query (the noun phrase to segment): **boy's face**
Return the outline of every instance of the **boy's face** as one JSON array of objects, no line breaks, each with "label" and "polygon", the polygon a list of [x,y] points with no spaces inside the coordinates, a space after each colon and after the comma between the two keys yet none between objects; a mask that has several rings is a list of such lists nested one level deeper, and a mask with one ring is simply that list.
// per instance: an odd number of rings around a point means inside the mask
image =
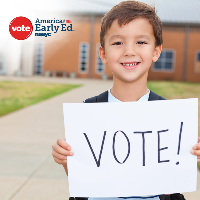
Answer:
[{"label": "boy's face", "polygon": [[107,32],[104,38],[105,43],[104,51],[100,45],[99,52],[103,63],[108,65],[112,72],[114,77],[114,80],[118,79],[124,82],[129,82],[127,83],[133,82],[145,76],[147,79],[148,71],[152,62],[156,62],[160,55],[162,47],[161,46],[155,47],[155,38],[153,33],[153,29],[151,25],[146,18],[136,18],[127,24],[120,27],[117,20],[113,21],[111,28]]}]

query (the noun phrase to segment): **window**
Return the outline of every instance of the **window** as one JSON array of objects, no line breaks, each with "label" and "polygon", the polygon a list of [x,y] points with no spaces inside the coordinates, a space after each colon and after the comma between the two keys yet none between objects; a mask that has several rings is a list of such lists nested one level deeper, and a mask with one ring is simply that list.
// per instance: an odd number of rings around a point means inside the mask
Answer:
[{"label": "window", "polygon": [[101,60],[99,53],[99,48],[100,44],[99,42],[96,46],[96,73],[99,74],[104,74],[104,72],[105,66]]},{"label": "window", "polygon": [[196,63],[195,61],[196,65],[196,71],[200,73],[200,52],[199,50],[196,54]]},{"label": "window", "polygon": [[174,56],[175,58],[174,54],[175,54],[173,50],[162,50],[161,54],[157,62],[154,63],[153,68],[154,71],[173,71],[174,65]]},{"label": "window", "polygon": [[42,73],[43,61],[44,44],[43,42],[42,42],[40,42],[36,44],[36,49],[35,64],[35,74],[39,74],[38,75]]},{"label": "window", "polygon": [[87,73],[88,69],[88,60],[89,48],[89,44],[87,43],[80,43],[79,52],[80,57],[79,60],[79,72],[82,73]]},{"label": "window", "polygon": [[0,75],[5,75],[6,73],[6,69],[5,65],[4,58],[3,54],[0,52]]}]

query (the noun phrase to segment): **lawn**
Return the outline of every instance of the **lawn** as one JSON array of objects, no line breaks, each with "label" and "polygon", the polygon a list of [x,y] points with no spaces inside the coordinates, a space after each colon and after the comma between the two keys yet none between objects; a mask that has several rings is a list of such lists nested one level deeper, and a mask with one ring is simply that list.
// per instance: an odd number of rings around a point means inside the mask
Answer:
[{"label": "lawn", "polygon": [[37,103],[41,101],[57,95],[70,90],[74,88],[79,87],[80,85],[58,84],[47,83],[25,82],[2,81],[1,81],[0,82],[0,116],[4,115],[30,105]]},{"label": "lawn", "polygon": [[[173,82],[159,81],[151,81],[149,82],[148,83],[148,88],[156,93],[157,93],[167,99],[179,99],[194,98],[198,98],[199,106],[199,110],[198,108],[199,113],[199,117],[200,115],[200,84],[198,83]],[[200,117],[199,119],[198,123],[199,137],[200,135]]]}]

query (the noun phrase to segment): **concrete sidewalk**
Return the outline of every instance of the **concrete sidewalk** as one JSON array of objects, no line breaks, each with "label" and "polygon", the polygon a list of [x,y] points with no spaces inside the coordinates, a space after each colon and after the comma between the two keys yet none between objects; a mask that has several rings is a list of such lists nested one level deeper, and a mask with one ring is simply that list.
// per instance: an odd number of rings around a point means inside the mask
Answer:
[{"label": "concrete sidewalk", "polygon": [[[78,84],[84,84],[80,87],[39,103],[12,113],[0,118],[0,158],[1,162],[0,167],[0,200],[67,200],[69,196],[68,189],[68,184],[67,177],[62,167],[54,162],[51,153],[52,144],[59,138],[64,138],[64,131],[62,105],[63,102],[81,102],[87,98],[103,92],[112,86],[112,81],[93,80],[83,79],[46,78],[36,77],[26,78],[8,77],[0,76],[0,80],[36,81],[37,82],[67,83]],[[200,200],[200,176],[198,173],[198,191],[196,192],[185,194],[188,200]]]},{"label": "concrete sidewalk", "polygon": [[6,77],[0,77],[0,80],[35,81],[40,82],[66,83],[79,84],[83,84],[83,86],[57,96],[47,100],[12,113],[0,118],[0,190],[0,200],[57,200],[67,200],[69,196],[67,177],[62,166],[55,163],[51,155],[52,149],[52,144],[55,143],[58,138],[64,138],[64,127],[62,106],[63,102],[81,102],[91,96],[101,93],[111,87],[112,81],[91,80],[83,79],[42,78],[38,77],[28,78]]}]

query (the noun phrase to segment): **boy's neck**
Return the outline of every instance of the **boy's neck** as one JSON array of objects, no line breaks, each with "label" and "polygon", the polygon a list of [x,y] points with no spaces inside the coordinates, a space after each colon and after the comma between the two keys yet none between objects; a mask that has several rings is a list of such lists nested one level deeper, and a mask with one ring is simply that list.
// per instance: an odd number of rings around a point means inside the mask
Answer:
[{"label": "boy's neck", "polygon": [[136,81],[130,83],[126,82],[125,82],[114,77],[113,76],[114,83],[112,88],[111,89],[111,94],[116,98],[123,102],[137,101],[143,96],[148,93],[147,82],[147,77],[143,77]]}]

